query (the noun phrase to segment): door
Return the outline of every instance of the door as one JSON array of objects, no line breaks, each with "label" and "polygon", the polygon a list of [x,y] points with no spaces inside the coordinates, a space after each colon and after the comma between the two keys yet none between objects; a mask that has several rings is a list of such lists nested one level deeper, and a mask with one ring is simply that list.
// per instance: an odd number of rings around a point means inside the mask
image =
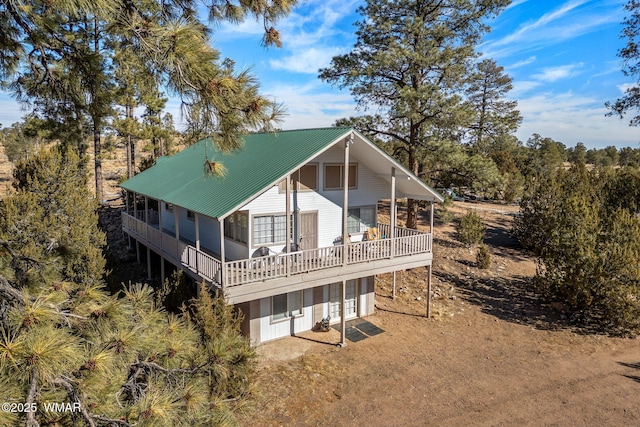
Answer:
[{"label": "door", "polygon": [[302,250],[314,249],[317,248],[317,239],[318,217],[317,212],[302,212],[300,215],[300,220],[299,245]]},{"label": "door", "polygon": [[[345,300],[345,318],[348,319],[357,317],[357,280],[351,280],[346,282],[346,287],[345,291],[346,295]],[[330,285],[330,308],[331,324],[340,321],[341,317],[341,283],[335,283]]]}]

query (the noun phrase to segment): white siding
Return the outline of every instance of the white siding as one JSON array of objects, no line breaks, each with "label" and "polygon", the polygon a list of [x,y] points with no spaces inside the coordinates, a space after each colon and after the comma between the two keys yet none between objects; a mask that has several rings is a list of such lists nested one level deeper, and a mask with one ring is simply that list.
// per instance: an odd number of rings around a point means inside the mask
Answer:
[{"label": "white siding", "polygon": [[[343,162],[343,148],[333,147],[310,162],[318,164],[318,191],[301,191],[291,195],[290,205],[293,212],[297,207],[301,212],[310,211],[318,211],[318,247],[324,247],[331,246],[335,240],[340,238],[342,233],[342,216],[343,190],[324,190],[324,163],[334,164]],[[349,207],[375,206],[380,199],[388,198],[390,193],[389,184],[356,158],[352,156],[349,163],[358,163],[358,171],[357,188],[349,190]],[[285,195],[277,185],[272,187],[242,208],[250,212],[249,227],[249,237],[252,241],[253,216],[264,214],[284,214],[286,207]],[[280,244],[269,247],[275,252],[280,252],[284,245]],[[249,256],[256,249],[256,245],[250,244]],[[354,242],[362,238],[360,234],[351,236]]]},{"label": "white siding", "polygon": [[264,298],[260,300],[260,332],[261,342],[267,341],[292,335],[302,332],[311,330],[313,326],[313,289],[307,289],[303,291],[303,314],[292,319],[288,319],[276,322],[271,322],[271,298]]},{"label": "white siding", "polygon": [[[291,195],[290,205],[292,212],[317,212],[318,224],[317,247],[329,247],[342,237],[342,216],[343,190],[324,190],[324,164],[341,164],[344,160],[344,149],[339,146],[334,146],[310,162],[318,165],[318,191],[301,191]],[[248,228],[249,244],[245,245],[228,239],[225,240],[225,255],[230,260],[250,258],[259,245],[253,244],[253,218],[258,215],[273,214],[284,214],[286,207],[285,194],[276,184],[241,209],[247,211],[249,215]],[[357,188],[349,190],[349,207],[376,206],[378,201],[389,197],[390,189],[388,182],[377,175],[355,156],[351,156],[350,163],[357,163]],[[199,220],[201,246],[215,253],[220,254],[219,239],[219,229],[217,220],[200,215]],[[174,206],[178,211],[180,224],[180,237],[195,243],[195,221],[187,219],[187,209]],[[161,202],[163,229],[171,233],[175,233],[174,212],[166,210],[165,204]],[[284,249],[284,243],[268,246],[273,252],[278,253]],[[362,233],[352,233],[352,241],[362,240]]]}]

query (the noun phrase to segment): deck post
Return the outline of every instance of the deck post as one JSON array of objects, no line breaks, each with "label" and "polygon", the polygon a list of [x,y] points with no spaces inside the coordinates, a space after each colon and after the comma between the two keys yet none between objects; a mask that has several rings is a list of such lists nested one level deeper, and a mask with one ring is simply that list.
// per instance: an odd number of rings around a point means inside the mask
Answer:
[{"label": "deck post", "polygon": [[141,263],[140,252],[140,247],[139,242],[137,238],[135,238],[136,246],[136,255],[137,263],[139,264]]},{"label": "deck post", "polygon": [[348,200],[349,178],[349,148],[353,140],[353,133],[351,133],[348,139],[345,140],[344,159],[343,184],[343,228],[342,232],[343,254],[343,264],[346,265],[348,258],[348,244],[349,240],[348,227]]},{"label": "deck post", "polygon": [[220,284],[223,290],[227,282],[226,273],[226,266],[224,238],[224,218],[218,218],[219,225],[220,243],[221,275],[221,282]]},{"label": "deck post", "polygon": [[[290,252],[291,244],[290,236],[291,224],[291,176],[287,174],[285,185],[285,196],[286,200],[285,207],[285,222],[286,232],[285,245],[284,252],[288,254]],[[290,259],[287,255],[285,258],[285,273],[287,277],[290,275]]]},{"label": "deck post", "polygon": [[427,318],[430,319],[431,317],[431,297],[432,269],[432,265],[428,265],[428,272],[427,283],[428,283],[427,290]]},{"label": "deck post", "polygon": [[341,336],[340,340],[339,347],[344,348],[346,345],[346,312],[345,308],[346,294],[346,281],[342,279],[341,286]]},{"label": "deck post", "polygon": [[146,195],[144,199],[145,209],[145,224],[149,225],[149,211],[148,198]]},{"label": "deck post", "polygon": [[162,212],[162,204],[163,204],[162,200],[158,199],[158,228],[161,233],[163,232]]},{"label": "deck post", "polygon": [[200,240],[199,219],[199,214],[196,212],[194,212],[195,228],[195,235],[196,255],[195,264],[196,268],[196,272],[199,272],[198,259],[198,252],[200,252]]},{"label": "deck post", "polygon": [[393,278],[392,295],[392,299],[396,300],[396,272],[394,269],[393,274]]},{"label": "deck post", "polygon": [[160,256],[160,270],[161,284],[164,285],[165,279],[165,263],[164,258],[161,254]]},{"label": "deck post", "polygon": [[173,207],[174,218],[175,234],[176,242],[175,255],[177,260],[181,260],[181,255],[179,252],[180,231],[179,228],[179,219],[178,206],[174,204]]},{"label": "deck post", "polygon": [[151,251],[147,244],[147,279],[150,280],[151,280],[152,276],[151,271]]},{"label": "deck post", "polygon": [[134,191],[133,196],[133,215],[136,220],[138,219],[137,216],[137,195]]},{"label": "deck post", "polygon": [[434,216],[434,204],[432,201],[430,204],[430,227],[429,231],[433,237]]},{"label": "deck post", "polygon": [[[395,254],[395,229],[397,220],[396,219],[397,212],[396,211],[396,171],[395,167],[392,167],[391,172],[391,187],[390,210],[390,223],[389,232],[390,236],[386,236],[391,239],[390,257],[393,258]],[[394,276],[394,286],[395,284],[395,274]],[[394,288],[395,291],[395,285]]]}]

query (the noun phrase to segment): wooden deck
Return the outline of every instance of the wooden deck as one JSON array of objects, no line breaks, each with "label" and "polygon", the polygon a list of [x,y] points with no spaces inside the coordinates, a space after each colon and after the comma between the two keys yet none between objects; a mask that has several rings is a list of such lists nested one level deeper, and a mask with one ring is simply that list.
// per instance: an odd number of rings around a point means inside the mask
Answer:
[{"label": "wooden deck", "polygon": [[[278,254],[262,257],[222,262],[219,257],[203,248],[199,250],[194,246],[158,229],[157,224],[151,225],[123,211],[122,216],[123,231],[191,274],[223,287],[232,304],[329,283],[333,280],[347,280],[387,272],[430,265],[432,257],[432,234],[409,229],[396,227],[392,238],[389,225],[379,224],[380,234],[385,237],[379,240],[357,242],[295,252]],[[222,269],[225,270],[226,283],[222,283]]]}]

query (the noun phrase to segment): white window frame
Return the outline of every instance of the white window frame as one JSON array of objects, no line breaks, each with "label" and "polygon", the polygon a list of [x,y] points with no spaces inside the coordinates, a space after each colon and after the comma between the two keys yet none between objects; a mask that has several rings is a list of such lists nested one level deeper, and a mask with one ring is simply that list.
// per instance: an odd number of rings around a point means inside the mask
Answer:
[{"label": "white window frame", "polygon": [[[248,213],[244,211],[237,211],[230,215],[224,219],[224,237],[244,245],[248,245],[249,232]],[[241,221],[244,219],[245,221],[245,225],[244,229],[245,239],[242,239],[242,225]],[[230,228],[231,233],[227,233],[229,223],[233,224]]]},{"label": "white window frame", "polygon": [[[323,188],[325,191],[340,190],[344,189],[344,164],[338,163],[324,163],[323,170]],[[339,167],[339,187],[331,187],[327,185],[327,167]],[[349,163],[350,170],[352,166],[355,167],[354,181],[354,185],[349,187],[349,189],[358,189],[358,163]],[[351,179],[351,173],[348,179]]]},{"label": "white window frame", "polygon": [[[292,190],[296,190],[295,188],[295,184],[299,179],[302,168],[311,167],[315,167],[315,188],[307,187],[300,181],[300,187],[297,191],[303,192],[307,192],[318,191],[319,187],[319,163],[308,163],[296,171],[291,174],[292,186]],[[283,179],[279,185],[279,193],[286,193],[286,183]]]},{"label": "white window frame", "polygon": [[[285,244],[286,240],[286,232],[283,233],[281,229],[276,229],[276,217],[278,222],[283,221],[280,225],[284,229],[286,229],[286,217],[285,213],[275,213],[271,214],[261,214],[253,215],[251,223],[252,227],[251,237],[252,243],[252,247],[256,248],[264,246],[269,246],[281,244]],[[266,234],[259,239],[257,239],[257,232],[262,231],[257,223],[259,221],[265,219],[270,219],[270,224],[268,224],[269,228],[264,230]]]},{"label": "white window frame", "polygon": [[[300,317],[304,315],[303,302],[303,290],[292,292],[271,297],[271,322],[274,323],[283,321],[288,319]],[[274,300],[277,299],[285,299],[279,303],[286,302],[286,311],[275,312],[275,307]]]},{"label": "white window frame", "polygon": [[[348,232],[354,234],[360,233],[364,233],[369,228],[376,227],[377,221],[376,219],[377,215],[377,205],[367,205],[365,206],[359,206],[349,207],[348,211],[349,211],[348,215],[347,224]],[[370,224],[362,221],[362,209],[371,209],[372,213],[371,217],[372,221]],[[357,210],[358,210],[357,216],[351,213],[351,212]],[[357,229],[353,226],[358,225]],[[357,223],[355,222],[357,219]]]}]

